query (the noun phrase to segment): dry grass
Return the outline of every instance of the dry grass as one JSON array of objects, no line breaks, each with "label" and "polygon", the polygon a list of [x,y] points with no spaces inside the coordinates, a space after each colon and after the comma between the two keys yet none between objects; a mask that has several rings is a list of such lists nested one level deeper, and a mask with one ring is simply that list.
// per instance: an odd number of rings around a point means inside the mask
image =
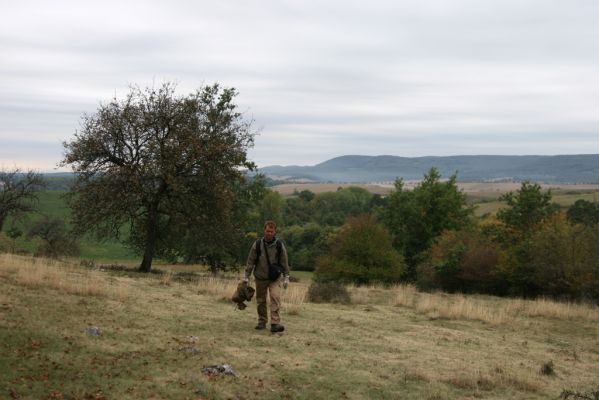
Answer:
[{"label": "dry grass", "polygon": [[[390,290],[394,293],[389,305],[413,308],[418,312],[432,318],[481,321],[494,325],[510,323],[519,318],[534,317],[550,318],[562,320],[581,320],[591,322],[599,321],[599,307],[588,304],[581,304],[557,302],[547,299],[526,300],[520,299],[500,299],[487,296],[467,296],[459,294],[451,295],[440,293],[419,293],[413,285],[399,285]],[[368,296],[362,293],[362,299]]]},{"label": "dry grass", "polygon": [[236,289],[238,282],[233,280],[226,280],[221,278],[215,277],[203,277],[198,280],[195,286],[197,293],[211,296],[222,300],[231,298]]},{"label": "dry grass", "polygon": [[417,299],[418,293],[417,288],[413,285],[397,285],[391,289],[395,296],[392,298],[391,305],[397,306],[410,307],[414,307]]},{"label": "dry grass", "polygon": [[[528,300],[518,299],[500,299],[460,295],[449,295],[442,293],[419,293],[413,285],[398,285],[389,289],[373,285],[369,286],[361,286],[349,285],[348,290],[351,295],[352,305],[383,304],[412,308],[417,312],[433,319],[464,320],[482,321],[494,325],[513,322],[515,318],[539,317],[563,320],[582,320],[594,322],[599,321],[599,308],[594,305],[557,302],[547,299]],[[50,259],[43,259],[6,254],[1,254],[0,259],[0,276],[11,277],[18,283],[25,286],[50,288],[68,293],[89,296],[109,297],[122,299],[128,296],[128,289],[117,281],[107,281],[105,273],[92,270],[83,270],[71,264]],[[210,276],[200,278],[195,285],[197,293],[211,296],[223,300],[229,300],[236,288],[238,280]],[[293,305],[292,312],[299,312],[299,308],[306,302],[307,284],[293,283],[288,289],[283,291],[283,303],[289,306]],[[175,273],[170,268],[158,278],[160,285],[173,286]],[[391,298],[385,304],[383,298]]]},{"label": "dry grass", "polygon": [[455,371],[451,376],[442,379],[442,381],[460,389],[465,389],[473,391],[481,396],[480,392],[487,392],[499,389],[505,389],[516,388],[521,391],[534,393],[540,391],[541,387],[537,375],[533,373],[519,374],[517,375],[512,372],[514,368],[507,369],[502,367],[497,367],[488,371],[484,371],[479,369],[472,369],[465,365],[456,365]]},{"label": "dry grass", "polygon": [[507,313],[514,316],[531,317],[538,317],[551,318],[563,320],[576,320],[599,321],[599,307],[588,304],[582,304],[567,302],[558,302],[548,299],[525,300],[519,299],[506,299],[503,305]]},{"label": "dry grass", "polygon": [[293,305],[297,308],[303,305],[306,299],[308,288],[306,285],[297,283],[291,283],[287,289],[282,291],[282,298],[283,304]]},{"label": "dry grass", "polygon": [[11,254],[0,254],[0,276],[13,278],[16,283],[32,288],[47,288],[57,290],[65,293],[86,296],[106,297],[122,301],[129,296],[129,288],[113,278],[110,282],[106,275],[97,271],[80,269],[71,264],[51,259],[36,258],[19,256]]},{"label": "dry grass", "polygon": [[349,293],[351,297],[351,303],[358,305],[364,305],[372,303],[371,297],[372,293],[378,289],[376,286],[372,285],[368,286],[364,286],[348,285],[347,288]]},{"label": "dry grass", "polygon": [[[551,302],[418,292],[413,286],[379,287],[349,287],[352,305],[311,304],[305,301],[307,285],[293,282],[283,294],[283,317],[286,331],[282,334],[254,331],[255,309],[235,310],[229,299],[236,287],[237,279],[208,277],[192,282],[182,282],[167,273],[161,276],[138,274],[130,278],[113,271],[99,272],[53,261],[0,255],[0,350],[7,360],[0,367],[0,387],[9,388],[23,398],[51,398],[52,391],[59,391],[68,398],[129,398],[133,399],[204,398],[217,399],[238,398],[267,400],[284,397],[296,399],[333,398],[365,399],[378,398],[432,399],[534,399],[557,398],[563,389],[592,391],[599,373],[597,307]],[[206,377],[199,372],[203,365],[230,363],[237,372],[237,377]],[[114,294],[91,294],[84,285],[105,288],[119,284],[128,295],[121,301],[113,301]],[[105,334],[92,339],[81,332],[89,325],[99,326]],[[542,366],[551,361],[555,374],[541,374]],[[0,399],[12,393],[0,390]]]},{"label": "dry grass", "polygon": [[424,294],[419,296],[415,306],[416,311],[422,314],[425,314],[432,318],[439,318],[453,320],[465,320],[482,321],[494,325],[502,324],[506,322],[506,314],[501,310],[497,310],[485,303],[479,300],[460,295],[450,296],[439,294],[428,295]]},{"label": "dry grass", "polygon": [[173,278],[175,274],[173,270],[172,269],[168,269],[167,271],[160,276],[159,280],[161,285],[170,286],[173,282]]}]

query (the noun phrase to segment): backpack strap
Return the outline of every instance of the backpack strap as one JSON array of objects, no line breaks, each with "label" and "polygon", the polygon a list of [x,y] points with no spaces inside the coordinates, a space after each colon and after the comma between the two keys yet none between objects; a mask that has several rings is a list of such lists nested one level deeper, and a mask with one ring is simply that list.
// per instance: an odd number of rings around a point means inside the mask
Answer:
[{"label": "backpack strap", "polygon": [[261,255],[262,239],[257,239],[255,243],[256,254],[255,265],[257,265],[259,261],[259,259]]},{"label": "backpack strap", "polygon": [[277,260],[277,264],[281,265],[281,259],[282,243],[280,240],[276,239]]}]

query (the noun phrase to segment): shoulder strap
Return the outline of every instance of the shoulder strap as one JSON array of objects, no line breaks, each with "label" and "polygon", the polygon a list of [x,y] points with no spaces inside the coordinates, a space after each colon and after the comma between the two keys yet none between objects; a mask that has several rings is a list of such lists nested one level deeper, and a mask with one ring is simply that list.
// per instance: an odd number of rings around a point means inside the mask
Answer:
[{"label": "shoulder strap", "polygon": [[259,259],[261,255],[261,247],[262,241],[261,239],[257,239],[255,243],[256,255],[255,264],[257,265],[259,261]]},{"label": "shoulder strap", "polygon": [[269,269],[270,271],[271,265],[270,258],[268,254],[268,249],[267,251],[266,245],[264,241],[261,241],[261,242],[265,249],[265,255]]},{"label": "shoulder strap", "polygon": [[[257,265],[261,252],[262,246],[265,246],[265,253],[267,261],[269,268],[271,264],[270,259],[268,255],[268,251],[266,249],[266,245],[265,245],[263,240],[262,239],[258,239],[255,244],[256,244],[256,263]],[[277,264],[281,265],[280,264],[281,255],[282,247],[282,242],[278,239],[276,239],[277,260]]]},{"label": "shoulder strap", "polygon": [[276,239],[277,260],[277,264],[281,265],[281,260],[282,242],[278,239]]}]

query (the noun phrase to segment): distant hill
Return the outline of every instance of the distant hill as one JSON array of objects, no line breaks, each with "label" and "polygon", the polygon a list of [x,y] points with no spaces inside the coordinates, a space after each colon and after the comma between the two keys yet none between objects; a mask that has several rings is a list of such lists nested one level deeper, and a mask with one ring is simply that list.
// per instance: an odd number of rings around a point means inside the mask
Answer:
[{"label": "distant hill", "polygon": [[331,159],[313,166],[269,166],[259,169],[259,172],[276,179],[299,180],[309,180],[319,182],[369,182],[392,181],[399,177],[405,180],[419,180],[430,168],[436,167],[445,178],[457,172],[459,181],[522,181],[526,180],[551,183],[599,183],[599,154],[585,154],[583,155],[566,155],[544,156],[532,155],[518,156],[485,155],[436,157],[430,156],[413,158],[385,155],[373,156],[348,155]]}]

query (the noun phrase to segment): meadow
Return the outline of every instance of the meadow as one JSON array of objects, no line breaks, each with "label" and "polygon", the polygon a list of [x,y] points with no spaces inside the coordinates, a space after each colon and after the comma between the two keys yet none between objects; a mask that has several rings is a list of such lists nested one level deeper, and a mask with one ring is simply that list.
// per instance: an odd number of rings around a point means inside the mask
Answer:
[{"label": "meadow", "polygon": [[[314,304],[307,301],[306,294],[310,280],[306,273],[283,294],[285,332],[277,334],[252,329],[256,321],[254,301],[244,311],[237,310],[229,299],[239,278],[236,274],[213,277],[201,266],[160,266],[161,274],[142,274],[129,270],[81,266],[78,260],[57,261],[0,253],[0,398],[27,399],[276,399],[536,399],[559,398],[565,389],[583,395],[599,389],[599,310],[597,306],[540,300],[504,299],[486,296],[417,292],[412,286],[378,287],[349,287],[351,304]],[[236,375],[203,374],[204,366],[230,364]],[[97,327],[102,335],[92,336],[90,327]]]},{"label": "meadow", "polygon": [[[469,203],[476,206],[475,215],[480,216],[491,214],[495,214],[498,210],[505,206],[505,202],[500,201],[499,197],[502,193],[483,191],[478,192],[466,192]],[[565,189],[559,188],[551,190],[552,197],[552,201],[565,208],[570,206],[578,200],[585,200],[591,202],[597,202],[599,199],[599,190],[593,189],[577,189],[569,188]]]},{"label": "meadow", "polygon": [[[37,211],[26,214],[25,218],[14,222],[15,226],[25,234],[16,240],[16,245],[20,248],[29,252],[33,252],[37,243],[26,238],[26,233],[30,227],[45,216],[61,219],[67,221],[70,215],[70,211],[63,197],[66,191],[56,190],[47,190],[39,193],[39,200],[36,204]],[[80,254],[82,258],[97,260],[103,262],[124,262],[138,260],[139,258],[128,249],[121,244],[115,241],[100,241],[90,235],[86,235],[79,240]],[[6,231],[13,223],[12,219],[9,217],[3,230]]]}]

